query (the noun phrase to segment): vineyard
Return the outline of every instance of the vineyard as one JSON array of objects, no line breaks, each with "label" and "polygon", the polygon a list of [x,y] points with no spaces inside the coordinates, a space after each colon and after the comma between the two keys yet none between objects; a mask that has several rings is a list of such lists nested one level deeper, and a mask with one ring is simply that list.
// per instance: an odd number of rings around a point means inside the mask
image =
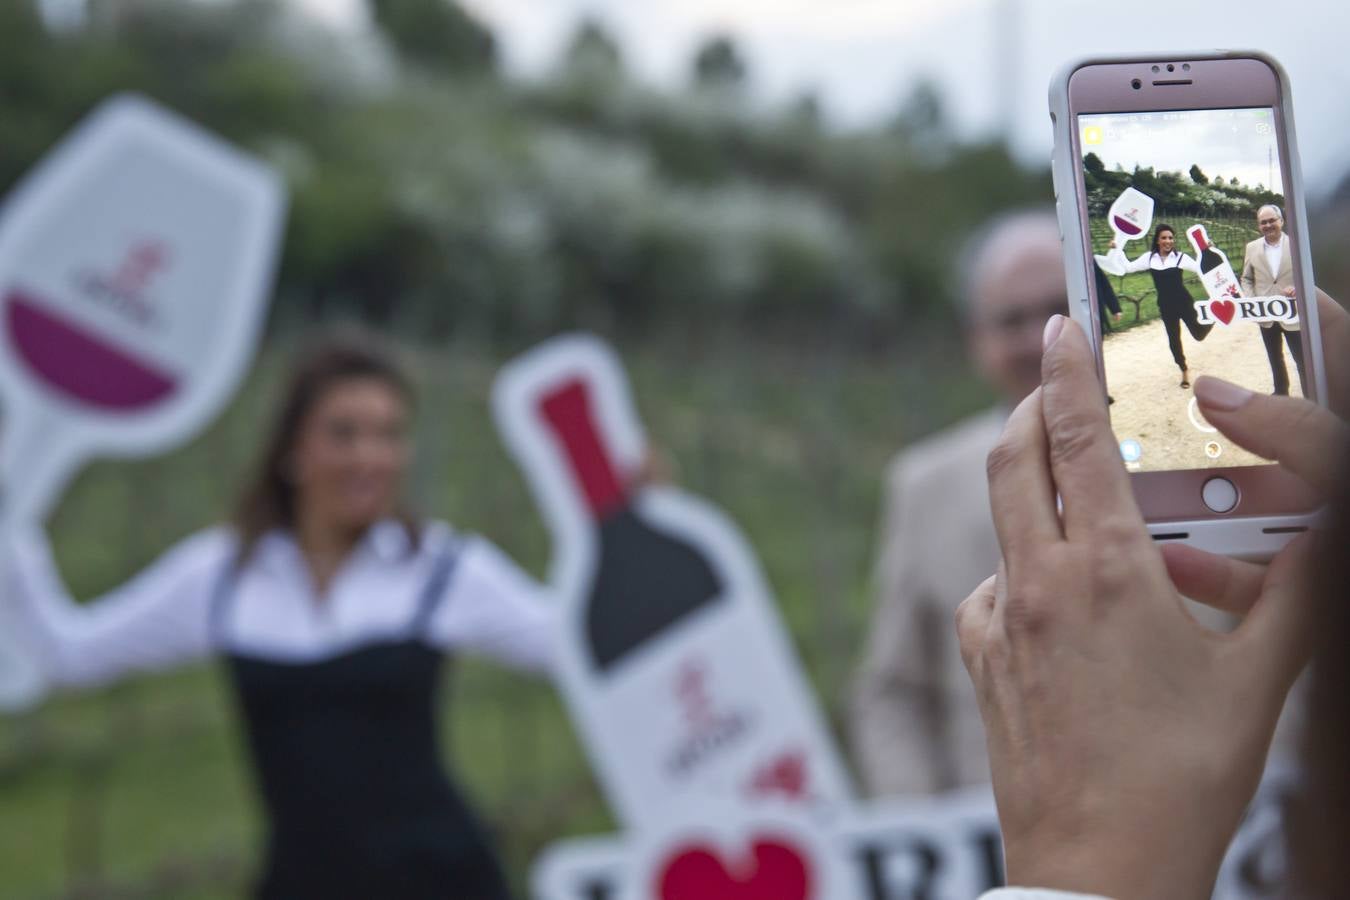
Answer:
[{"label": "vineyard", "polygon": [[[1185,230],[1196,223],[1203,224],[1214,243],[1228,258],[1235,272],[1240,273],[1245,245],[1261,235],[1253,217],[1206,218],[1163,212],[1154,214],[1154,228],[1163,223],[1173,225],[1178,239],[1178,250],[1193,256],[1194,251],[1185,235]],[[1144,324],[1158,317],[1157,300],[1152,278],[1146,271],[1122,276],[1108,276],[1120,301],[1123,315],[1121,321],[1112,325],[1117,332]],[[1105,255],[1114,234],[1104,217],[1092,217],[1090,230],[1094,255]],[[1150,251],[1152,236],[1151,230],[1149,234],[1127,244],[1124,249],[1127,257],[1132,259]],[[1197,278],[1189,274],[1184,279],[1195,300],[1204,299],[1204,293]]]}]

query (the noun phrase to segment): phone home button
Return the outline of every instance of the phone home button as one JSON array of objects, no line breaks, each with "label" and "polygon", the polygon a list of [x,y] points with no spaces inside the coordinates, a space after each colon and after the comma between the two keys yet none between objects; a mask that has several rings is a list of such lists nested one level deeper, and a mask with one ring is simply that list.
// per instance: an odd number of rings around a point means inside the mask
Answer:
[{"label": "phone home button", "polygon": [[1236,487],[1230,480],[1220,477],[1214,477],[1205,482],[1202,488],[1202,498],[1207,507],[1215,513],[1229,513],[1238,503],[1238,492]]}]

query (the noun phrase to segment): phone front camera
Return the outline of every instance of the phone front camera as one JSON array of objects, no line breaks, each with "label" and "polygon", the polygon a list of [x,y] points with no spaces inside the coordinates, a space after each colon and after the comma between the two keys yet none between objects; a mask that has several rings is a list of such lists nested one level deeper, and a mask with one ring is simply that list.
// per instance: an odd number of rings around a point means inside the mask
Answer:
[{"label": "phone front camera", "polygon": [[1137,90],[1141,89],[1142,85],[1142,80],[1136,78],[1131,81],[1131,85],[1133,89]]}]

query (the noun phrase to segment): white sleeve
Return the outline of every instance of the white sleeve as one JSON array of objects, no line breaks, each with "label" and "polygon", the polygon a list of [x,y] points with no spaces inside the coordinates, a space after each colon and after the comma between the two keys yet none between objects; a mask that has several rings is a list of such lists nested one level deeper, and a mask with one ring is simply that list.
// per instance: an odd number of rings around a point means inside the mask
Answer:
[{"label": "white sleeve", "polygon": [[446,589],[448,593],[441,598],[429,623],[429,634],[433,642],[448,650],[463,650],[484,655],[519,669],[542,674],[552,672],[559,605],[546,589],[535,581],[494,545],[482,538],[472,537],[464,540]]},{"label": "white sleeve", "polygon": [[1094,255],[1094,259],[1099,267],[1108,274],[1118,276],[1126,274],[1129,264],[1122,250],[1118,247],[1109,249],[1107,255]]},{"label": "white sleeve", "polygon": [[979,900],[1111,900],[1100,895],[1044,889],[1009,887],[996,889],[986,892],[980,896]]},{"label": "white sleeve", "polygon": [[1179,267],[1184,270],[1189,271],[1197,275],[1202,274],[1200,268],[1198,260],[1187,254],[1179,252],[1180,260]]},{"label": "white sleeve", "polygon": [[1134,273],[1147,271],[1150,270],[1152,251],[1148,251],[1133,260],[1127,260],[1124,269],[1125,273]]},{"label": "white sleeve", "polygon": [[211,653],[209,610],[214,586],[233,552],[236,540],[226,528],[206,530],[179,543],[127,583],[83,605],[72,600],[62,582],[42,529],[30,527],[9,533],[1,565],[4,575],[0,597],[19,636],[49,687],[86,687],[109,683],[129,673],[160,670],[201,658]]}]

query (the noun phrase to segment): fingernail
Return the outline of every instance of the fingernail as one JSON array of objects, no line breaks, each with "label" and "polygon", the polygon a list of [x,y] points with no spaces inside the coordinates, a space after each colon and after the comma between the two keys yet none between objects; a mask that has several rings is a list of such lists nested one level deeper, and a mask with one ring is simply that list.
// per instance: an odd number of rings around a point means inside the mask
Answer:
[{"label": "fingernail", "polygon": [[1063,315],[1052,315],[1047,321],[1043,334],[1043,351],[1049,348],[1059,335],[1062,329],[1065,319]]},{"label": "fingernail", "polygon": [[1253,392],[1230,382],[1211,376],[1203,376],[1195,382],[1193,390],[1201,405],[1217,411],[1234,411],[1240,408],[1253,396]]}]

